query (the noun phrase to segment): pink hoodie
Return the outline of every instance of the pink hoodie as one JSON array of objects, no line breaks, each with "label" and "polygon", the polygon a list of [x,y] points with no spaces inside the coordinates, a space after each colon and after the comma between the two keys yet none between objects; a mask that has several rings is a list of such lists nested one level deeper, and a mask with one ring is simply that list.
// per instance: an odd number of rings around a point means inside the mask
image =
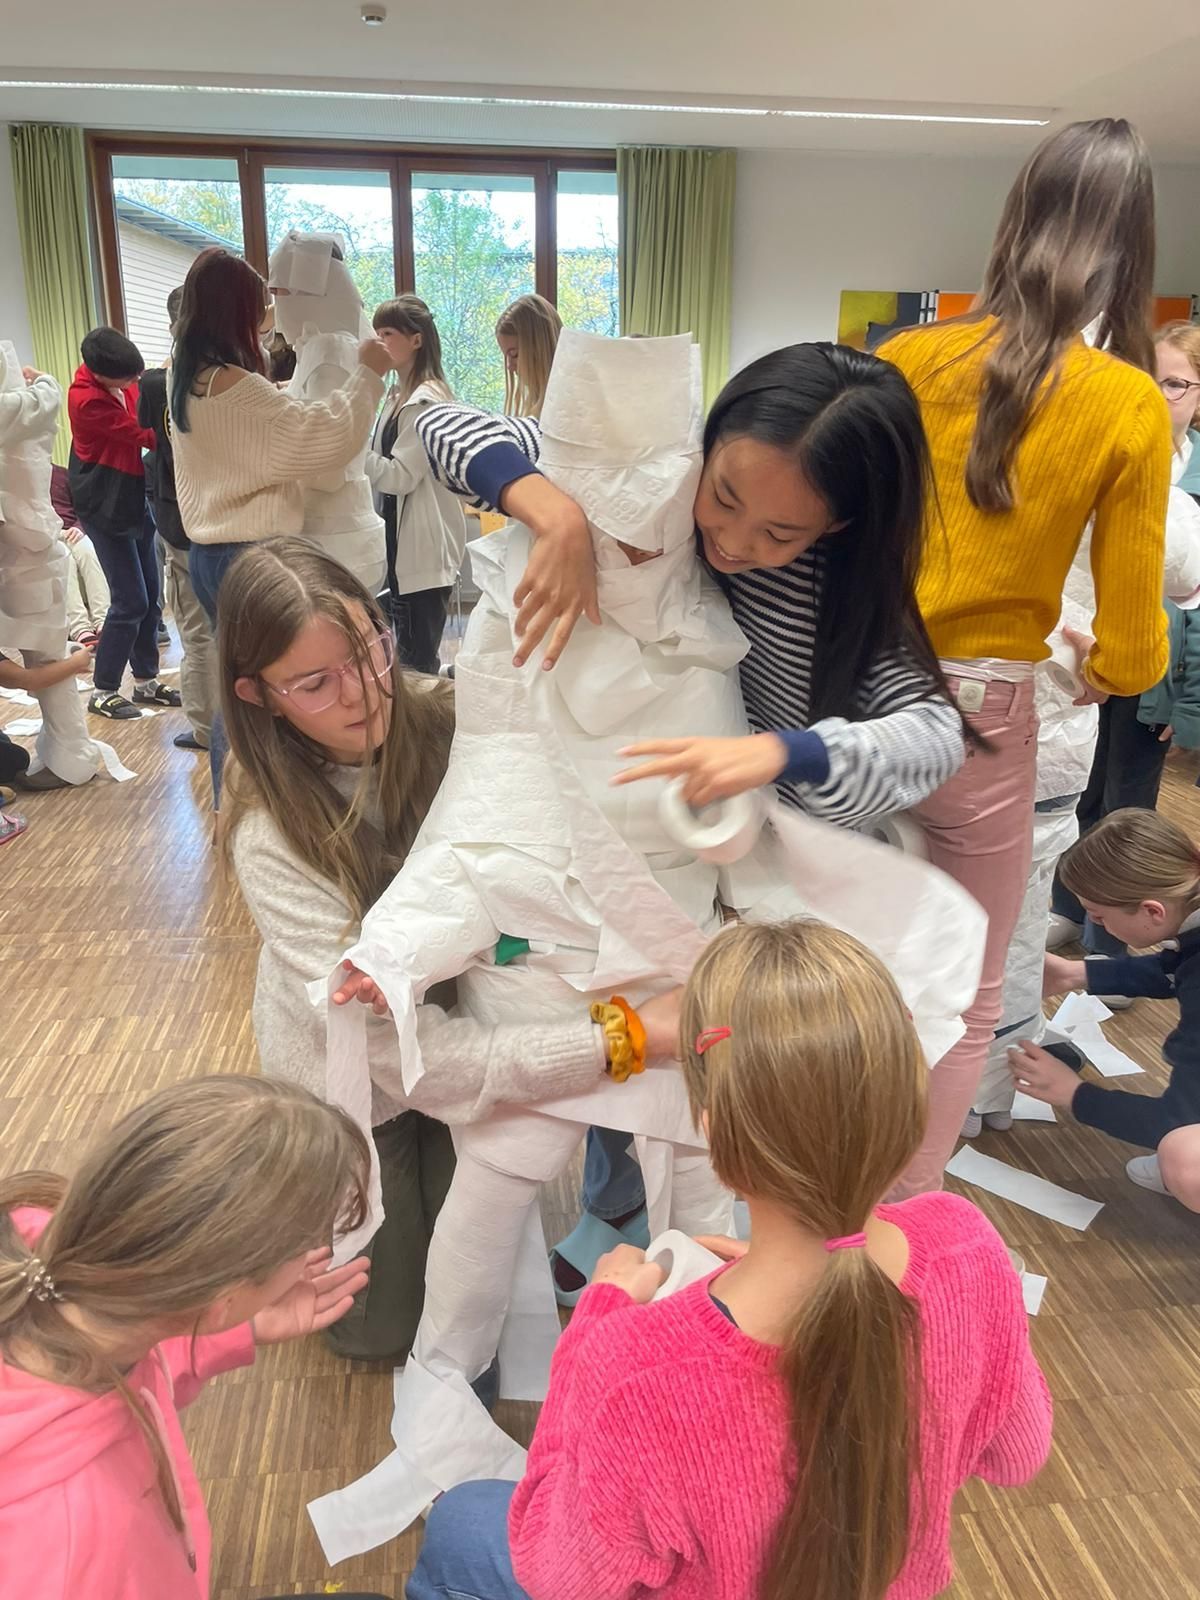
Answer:
[{"label": "pink hoodie", "polygon": [[[45,1600],[208,1600],[211,1535],[207,1516],[177,1414],[213,1375],[254,1362],[255,1346],[250,1323],[219,1335],[163,1341],[126,1375],[159,1430],[173,1468],[186,1523],[183,1535],[176,1531],[165,1510],[147,1443],[123,1399],[116,1393],[96,1395],[31,1376],[0,1360],[0,1588],[4,1594],[36,1596]],[[50,1213],[24,1208],[11,1213],[16,1227],[31,1245],[41,1235]]]}]

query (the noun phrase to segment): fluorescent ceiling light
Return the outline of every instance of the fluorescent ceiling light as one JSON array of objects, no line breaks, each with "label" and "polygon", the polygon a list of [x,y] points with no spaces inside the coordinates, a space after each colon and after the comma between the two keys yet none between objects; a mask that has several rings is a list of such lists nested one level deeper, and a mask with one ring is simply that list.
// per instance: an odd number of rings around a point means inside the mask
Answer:
[{"label": "fluorescent ceiling light", "polygon": [[500,92],[419,92],[404,90],[345,89],[254,84],[171,83],[140,81],[91,81],[79,79],[0,79],[0,88],[17,90],[104,91],[155,93],[185,93],[228,96],[247,95],[326,100],[345,100],[616,112],[645,112],[682,115],[1020,127],[1045,127],[1049,116],[982,115],[965,112],[912,112],[827,108],[823,106],[717,105],[589,98],[585,96],[559,98]]}]

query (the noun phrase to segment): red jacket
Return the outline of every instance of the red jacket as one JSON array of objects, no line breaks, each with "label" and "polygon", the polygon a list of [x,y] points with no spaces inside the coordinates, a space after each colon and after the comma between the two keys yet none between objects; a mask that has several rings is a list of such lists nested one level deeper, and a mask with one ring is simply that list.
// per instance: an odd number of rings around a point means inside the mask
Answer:
[{"label": "red jacket", "polygon": [[142,450],[155,448],[154,432],[137,424],[137,382],[117,394],[105,388],[85,365],[80,366],[68,392],[68,410],[73,434],[69,473],[72,497],[81,522],[109,535],[139,535],[144,528],[146,510]]}]

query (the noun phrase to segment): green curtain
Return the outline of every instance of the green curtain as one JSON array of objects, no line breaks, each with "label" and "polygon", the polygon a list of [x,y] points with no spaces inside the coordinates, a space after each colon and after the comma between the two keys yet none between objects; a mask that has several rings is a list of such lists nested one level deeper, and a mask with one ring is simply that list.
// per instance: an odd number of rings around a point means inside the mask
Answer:
[{"label": "green curtain", "polygon": [[624,147],[617,150],[617,177],[620,212],[619,254],[621,327],[623,334],[669,335],[690,332],[701,347],[706,408],[711,405],[728,377],[732,287],[732,243],[736,164],[735,151],[665,147]]},{"label": "green curtain", "polygon": [[18,227],[36,366],[57,378],[65,394],[53,458],[61,464],[68,462],[70,431],[66,410],[65,395],[78,364],[80,339],[98,322],[90,252],[83,133],[78,127],[30,124],[13,126],[10,131]]}]

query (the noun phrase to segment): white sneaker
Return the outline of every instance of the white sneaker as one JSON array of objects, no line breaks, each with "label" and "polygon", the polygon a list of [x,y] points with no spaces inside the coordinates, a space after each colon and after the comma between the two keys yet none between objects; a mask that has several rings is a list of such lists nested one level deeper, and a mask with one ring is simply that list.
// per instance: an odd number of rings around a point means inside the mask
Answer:
[{"label": "white sneaker", "polygon": [[1081,939],[1083,932],[1083,924],[1075,922],[1062,914],[1051,912],[1048,919],[1045,947],[1048,951],[1055,951],[1069,944],[1077,942]]},{"label": "white sneaker", "polygon": [[983,1130],[983,1119],[980,1113],[973,1110],[966,1115],[961,1131],[961,1136],[966,1139],[973,1139],[979,1137]]},{"label": "white sneaker", "polygon": [[1011,1131],[1014,1121],[1012,1114],[1007,1112],[983,1113],[983,1122],[986,1128],[991,1131],[1004,1132]]},{"label": "white sneaker", "polygon": [[1130,1159],[1126,1165],[1126,1173],[1131,1181],[1142,1188],[1164,1195],[1169,1195],[1169,1191],[1163,1181],[1157,1155],[1148,1155]]}]

